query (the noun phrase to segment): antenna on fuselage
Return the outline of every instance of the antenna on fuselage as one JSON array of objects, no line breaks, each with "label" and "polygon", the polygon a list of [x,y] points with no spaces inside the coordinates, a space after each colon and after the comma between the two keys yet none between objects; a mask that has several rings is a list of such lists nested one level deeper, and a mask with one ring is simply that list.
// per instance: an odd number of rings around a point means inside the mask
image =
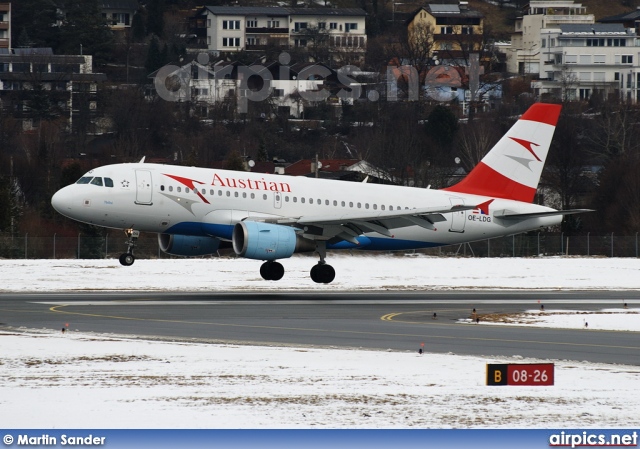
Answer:
[{"label": "antenna on fuselage", "polygon": [[143,156],[141,160],[140,159],[139,163],[144,163],[146,156]]}]

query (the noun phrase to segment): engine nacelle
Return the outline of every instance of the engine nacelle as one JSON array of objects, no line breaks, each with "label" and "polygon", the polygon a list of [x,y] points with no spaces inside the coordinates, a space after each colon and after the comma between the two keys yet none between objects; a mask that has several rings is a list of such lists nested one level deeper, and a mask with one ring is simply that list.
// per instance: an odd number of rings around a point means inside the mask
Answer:
[{"label": "engine nacelle", "polygon": [[199,256],[215,254],[220,246],[220,240],[214,237],[202,236],[193,236],[166,234],[158,234],[158,242],[161,250],[166,253],[179,256]]},{"label": "engine nacelle", "polygon": [[237,255],[250,259],[261,260],[273,260],[291,257],[294,252],[308,252],[315,251],[316,247],[315,242],[298,236],[292,227],[274,224],[251,221],[243,221],[238,223],[234,226],[232,240],[233,248]]}]

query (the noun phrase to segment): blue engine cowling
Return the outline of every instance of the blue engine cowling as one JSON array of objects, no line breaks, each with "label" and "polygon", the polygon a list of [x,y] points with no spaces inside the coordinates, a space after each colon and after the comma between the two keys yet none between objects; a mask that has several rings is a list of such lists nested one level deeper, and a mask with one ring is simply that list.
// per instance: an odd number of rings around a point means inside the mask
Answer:
[{"label": "blue engine cowling", "polygon": [[242,257],[259,260],[273,260],[291,257],[294,252],[315,251],[316,247],[315,242],[299,237],[293,228],[281,225],[250,221],[243,221],[238,223],[234,226],[232,240],[233,247],[236,254]]},{"label": "blue engine cowling", "polygon": [[199,256],[208,255],[216,253],[220,245],[220,240],[214,237],[202,236],[192,236],[168,234],[158,234],[158,242],[161,250],[168,254],[180,256]]}]

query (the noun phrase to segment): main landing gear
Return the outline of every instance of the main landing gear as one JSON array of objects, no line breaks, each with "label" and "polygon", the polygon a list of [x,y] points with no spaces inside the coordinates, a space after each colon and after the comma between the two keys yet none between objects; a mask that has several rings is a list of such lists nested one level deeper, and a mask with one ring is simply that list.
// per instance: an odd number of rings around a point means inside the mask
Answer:
[{"label": "main landing gear", "polygon": [[127,252],[120,255],[119,262],[124,266],[131,266],[135,261],[135,257],[133,254],[133,250],[136,245],[136,242],[141,232],[136,230],[130,229],[126,229],[125,233],[128,237],[126,242],[127,246]]},{"label": "main landing gear", "polygon": [[317,251],[319,255],[320,259],[318,264],[312,267],[310,274],[312,280],[317,283],[321,283],[328,284],[332,282],[335,278],[335,272],[334,268],[330,265],[326,264],[325,257],[326,259],[326,241],[317,241]]},{"label": "main landing gear", "polygon": [[[326,242],[318,242],[317,247],[317,251],[320,257],[320,260],[318,264],[312,267],[310,274],[312,280],[317,283],[330,284],[335,278],[335,271],[333,267],[327,264],[325,260],[326,256]],[[274,281],[280,280],[284,274],[284,267],[278,261],[267,261],[262,264],[260,268],[260,273],[263,279]]]}]

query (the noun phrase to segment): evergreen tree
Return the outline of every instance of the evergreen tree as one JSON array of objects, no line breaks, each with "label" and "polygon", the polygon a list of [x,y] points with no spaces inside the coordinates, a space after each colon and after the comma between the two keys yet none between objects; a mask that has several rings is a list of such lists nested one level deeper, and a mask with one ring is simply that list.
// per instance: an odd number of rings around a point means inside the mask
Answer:
[{"label": "evergreen tree", "polygon": [[64,5],[65,17],[60,28],[61,43],[57,52],[64,54],[81,54],[93,55],[95,62],[99,64],[104,63],[109,59],[113,40],[113,36],[103,17],[97,0],[65,0]]},{"label": "evergreen tree", "polygon": [[155,34],[156,36],[161,37],[164,35],[164,14],[166,10],[165,0],[150,0],[147,6],[147,33],[151,34]]},{"label": "evergreen tree", "polygon": [[162,55],[160,49],[160,45],[158,40],[156,36],[153,36],[150,42],[146,60],[145,67],[148,73],[153,72],[163,66]]},{"label": "evergreen tree", "polygon": [[143,18],[140,12],[136,12],[133,17],[131,23],[133,42],[141,42],[144,38],[146,36],[144,22]]}]

